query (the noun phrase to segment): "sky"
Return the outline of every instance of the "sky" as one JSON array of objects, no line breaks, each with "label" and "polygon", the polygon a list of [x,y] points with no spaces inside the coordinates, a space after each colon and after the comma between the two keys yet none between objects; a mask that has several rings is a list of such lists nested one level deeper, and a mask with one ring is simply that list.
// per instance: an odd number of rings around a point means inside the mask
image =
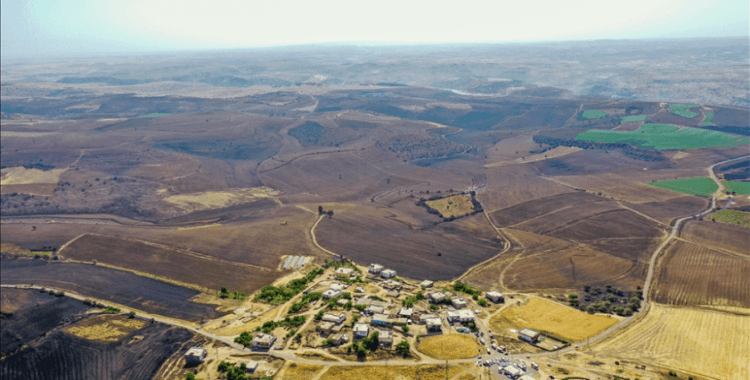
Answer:
[{"label": "sky", "polygon": [[626,1],[588,0],[491,0],[381,0],[375,1],[327,0],[85,0],[1,0],[1,52],[4,60],[40,57],[66,57],[171,51],[226,49],[325,43],[380,44],[492,43],[619,39],[679,38],[750,36],[750,1],[746,0],[630,0]]}]

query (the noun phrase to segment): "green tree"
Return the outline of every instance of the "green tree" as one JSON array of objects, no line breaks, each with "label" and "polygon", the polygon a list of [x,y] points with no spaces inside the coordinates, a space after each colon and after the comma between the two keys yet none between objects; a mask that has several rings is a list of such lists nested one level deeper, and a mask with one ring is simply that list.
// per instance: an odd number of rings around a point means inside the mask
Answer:
[{"label": "green tree", "polygon": [[410,330],[408,326],[402,326],[402,330],[404,333],[408,333],[409,331]]},{"label": "green tree", "polygon": [[185,375],[185,379],[188,380],[196,380],[195,374],[193,372],[189,372]]},{"label": "green tree", "polygon": [[489,304],[488,303],[485,299],[482,299],[478,301],[478,305],[484,307],[485,307]]},{"label": "green tree", "polygon": [[410,352],[410,344],[405,340],[400,341],[396,346],[396,352],[404,357],[408,356]]},{"label": "green tree", "polygon": [[240,336],[236,337],[234,340],[236,343],[241,344],[245,347],[251,346],[252,344],[253,336],[248,331],[241,333]]}]

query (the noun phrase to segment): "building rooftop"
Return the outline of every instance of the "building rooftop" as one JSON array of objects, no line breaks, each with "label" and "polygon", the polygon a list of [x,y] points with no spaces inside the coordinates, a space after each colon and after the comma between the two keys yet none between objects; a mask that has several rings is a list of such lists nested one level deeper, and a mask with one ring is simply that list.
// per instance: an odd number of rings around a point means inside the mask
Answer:
[{"label": "building rooftop", "polygon": [[528,328],[525,328],[521,330],[520,329],[519,334],[524,335],[531,337],[535,337],[539,335],[539,332],[536,331]]}]

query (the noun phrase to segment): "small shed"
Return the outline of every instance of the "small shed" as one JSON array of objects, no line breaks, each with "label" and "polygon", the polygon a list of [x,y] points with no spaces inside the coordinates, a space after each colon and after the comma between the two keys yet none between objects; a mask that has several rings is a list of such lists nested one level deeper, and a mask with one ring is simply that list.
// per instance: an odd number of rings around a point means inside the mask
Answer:
[{"label": "small shed", "polygon": [[257,369],[259,364],[257,361],[251,360],[246,363],[246,372],[249,373],[254,373]]},{"label": "small shed", "polygon": [[191,347],[184,355],[187,365],[197,365],[201,363],[207,354],[207,350],[202,347]]}]

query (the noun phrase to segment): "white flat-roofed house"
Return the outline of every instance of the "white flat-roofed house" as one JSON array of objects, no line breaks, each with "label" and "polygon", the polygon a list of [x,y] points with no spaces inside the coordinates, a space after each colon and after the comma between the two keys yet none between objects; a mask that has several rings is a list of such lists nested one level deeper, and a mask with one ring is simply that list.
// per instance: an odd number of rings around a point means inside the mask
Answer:
[{"label": "white flat-roofed house", "polygon": [[337,297],[341,295],[342,293],[342,291],[341,290],[329,289],[322,293],[323,298],[325,299],[329,299]]},{"label": "white flat-roofed house", "polygon": [[265,348],[267,349],[272,347],[275,342],[277,338],[271,334],[261,333],[253,339],[253,348]]},{"label": "white flat-roofed house", "polygon": [[346,318],[346,314],[343,312],[339,314],[338,315],[329,313],[324,314],[322,318],[322,321],[329,322],[337,324],[340,324],[344,322]]},{"label": "white flat-roofed house", "polygon": [[487,298],[493,302],[498,303],[504,302],[504,298],[503,294],[500,293],[495,291],[485,292],[486,298]]},{"label": "white flat-roofed house", "polygon": [[398,317],[410,319],[412,316],[414,312],[414,309],[412,308],[408,308],[404,307],[403,309],[402,307],[398,314]]},{"label": "white flat-roofed house", "polygon": [[450,310],[446,312],[448,321],[453,322],[469,322],[474,321],[476,317],[473,311],[461,309],[462,310]]},{"label": "white flat-roofed house", "polygon": [[254,373],[257,369],[259,364],[257,361],[251,360],[246,363],[246,372],[249,373]]},{"label": "white flat-roofed house", "polygon": [[395,270],[389,269],[385,269],[380,272],[381,277],[386,278],[391,278],[396,277],[397,273]]},{"label": "white flat-roofed house", "polygon": [[430,331],[441,331],[442,329],[442,323],[440,319],[438,318],[427,318],[425,322],[427,330]]},{"label": "white flat-roofed house", "polygon": [[355,337],[359,338],[363,338],[369,335],[369,327],[367,324],[363,323],[358,323],[354,325],[353,329],[353,333]]},{"label": "white flat-roofed house", "polygon": [[429,298],[431,302],[436,304],[444,302],[446,298],[445,294],[441,292],[436,292],[429,295]]},{"label": "white flat-roofed house", "polygon": [[421,314],[419,317],[420,324],[421,323],[427,323],[425,322],[429,319],[438,319],[440,318],[439,314]]},{"label": "white flat-roofed house", "polygon": [[378,264],[373,263],[369,265],[369,272],[375,274],[379,274],[384,268],[385,267],[379,264]]},{"label": "white flat-roofed house", "polygon": [[539,339],[540,333],[534,330],[526,328],[525,328],[518,332],[518,336],[520,340],[525,341],[529,343],[534,343]]},{"label": "white flat-roofed house", "polygon": [[333,329],[335,325],[334,323],[330,322],[323,322],[318,325],[317,330],[321,332],[326,334],[330,334]]},{"label": "white flat-roofed house", "polygon": [[337,277],[346,277],[348,278],[354,271],[354,269],[349,267],[339,267],[334,271],[334,275]]},{"label": "white flat-roofed house", "polygon": [[452,298],[451,301],[452,306],[458,309],[466,308],[467,307],[467,303],[465,299],[463,298]]},{"label": "white flat-roofed house", "polygon": [[424,280],[424,281],[420,283],[420,286],[425,288],[429,288],[433,286],[434,284],[434,282],[429,280]]},{"label": "white flat-roofed house", "polygon": [[393,335],[392,331],[386,330],[379,330],[378,333],[378,339],[380,344],[385,346],[389,346],[393,344]]},{"label": "white flat-roofed house", "polygon": [[371,315],[383,313],[386,309],[382,306],[374,304],[370,304],[365,310],[366,313]]},{"label": "white flat-roofed house", "polygon": [[391,326],[392,322],[389,316],[385,314],[374,314],[372,318],[370,323],[374,325],[387,326]]},{"label": "white flat-roofed house", "polygon": [[207,354],[207,350],[202,347],[192,347],[186,352],[184,356],[188,365],[196,365],[201,363]]},{"label": "white flat-roofed house", "polygon": [[337,290],[342,291],[346,289],[347,287],[347,285],[340,283],[333,283],[329,285],[328,289],[331,290]]}]

